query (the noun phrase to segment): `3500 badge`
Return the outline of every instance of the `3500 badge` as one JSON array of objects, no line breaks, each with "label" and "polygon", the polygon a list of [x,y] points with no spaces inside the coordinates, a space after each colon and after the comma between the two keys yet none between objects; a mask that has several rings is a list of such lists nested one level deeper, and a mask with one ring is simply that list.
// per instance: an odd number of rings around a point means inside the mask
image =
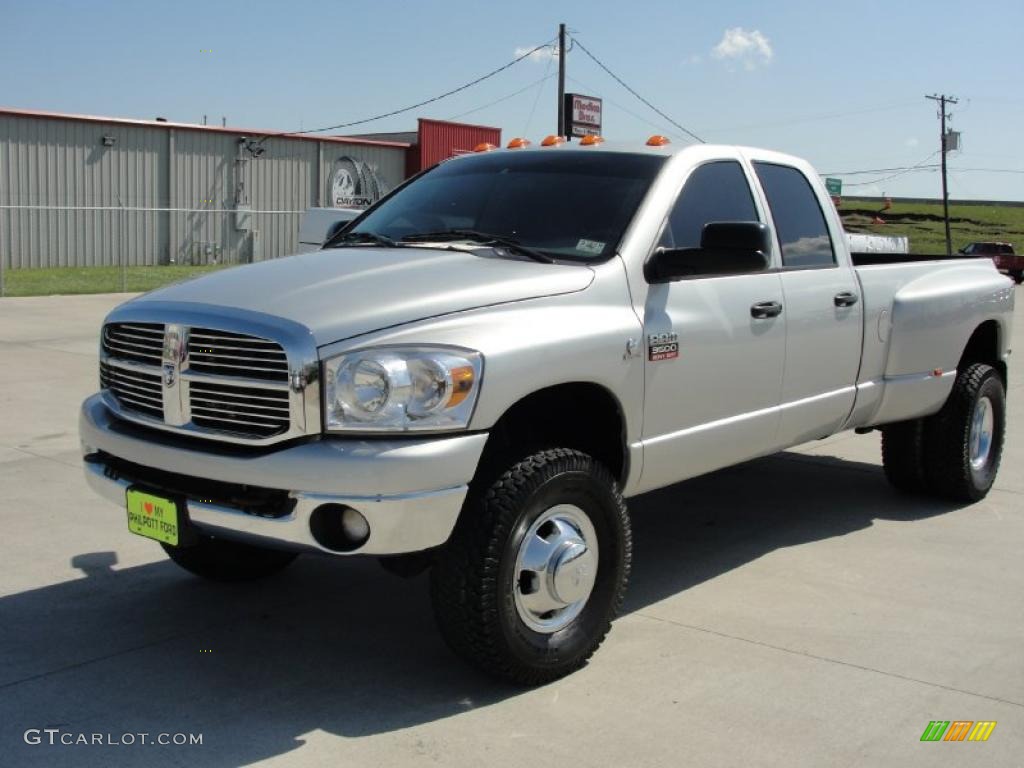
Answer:
[{"label": "3500 badge", "polygon": [[678,338],[676,332],[664,332],[666,333],[648,334],[648,359],[653,362],[658,361],[662,361],[677,358],[679,353]]}]

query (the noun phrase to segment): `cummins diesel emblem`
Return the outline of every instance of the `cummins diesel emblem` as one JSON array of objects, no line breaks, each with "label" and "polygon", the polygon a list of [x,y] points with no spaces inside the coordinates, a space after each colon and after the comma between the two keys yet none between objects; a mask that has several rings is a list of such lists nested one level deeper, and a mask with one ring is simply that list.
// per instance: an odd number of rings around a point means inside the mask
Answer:
[{"label": "cummins diesel emblem", "polygon": [[676,332],[664,332],[666,333],[648,334],[648,357],[651,362],[673,359],[678,357],[678,338]]}]

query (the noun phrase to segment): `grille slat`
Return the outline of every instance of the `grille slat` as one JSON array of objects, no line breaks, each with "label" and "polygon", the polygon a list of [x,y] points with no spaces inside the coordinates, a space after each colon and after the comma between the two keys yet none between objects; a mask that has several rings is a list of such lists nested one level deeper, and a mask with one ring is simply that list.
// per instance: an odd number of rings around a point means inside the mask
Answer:
[{"label": "grille slat", "polygon": [[[203,398],[192,397],[191,402],[193,411],[198,409],[211,410],[215,411],[220,408],[230,407],[230,404],[223,401]],[[245,403],[246,412],[252,409],[259,411],[266,411],[276,416],[287,416],[288,412],[288,408],[284,406],[264,405],[258,405],[249,403]]]}]

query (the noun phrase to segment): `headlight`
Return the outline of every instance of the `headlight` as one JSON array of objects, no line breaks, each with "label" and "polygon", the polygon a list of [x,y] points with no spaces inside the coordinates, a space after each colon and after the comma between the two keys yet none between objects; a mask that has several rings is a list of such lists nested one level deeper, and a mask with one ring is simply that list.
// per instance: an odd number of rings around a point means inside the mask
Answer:
[{"label": "headlight", "polygon": [[422,347],[369,349],[335,356],[324,361],[325,427],[326,431],[434,431],[466,428],[476,400],[482,368],[482,359],[479,353],[466,350]]}]

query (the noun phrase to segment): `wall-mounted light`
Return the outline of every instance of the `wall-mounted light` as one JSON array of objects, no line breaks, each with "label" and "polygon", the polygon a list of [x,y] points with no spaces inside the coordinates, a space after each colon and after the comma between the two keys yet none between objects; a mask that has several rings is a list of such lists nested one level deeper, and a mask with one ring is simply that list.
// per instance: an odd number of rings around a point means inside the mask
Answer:
[{"label": "wall-mounted light", "polygon": [[101,140],[103,146],[108,147],[112,146],[116,143],[116,138],[108,135],[104,135]]}]

